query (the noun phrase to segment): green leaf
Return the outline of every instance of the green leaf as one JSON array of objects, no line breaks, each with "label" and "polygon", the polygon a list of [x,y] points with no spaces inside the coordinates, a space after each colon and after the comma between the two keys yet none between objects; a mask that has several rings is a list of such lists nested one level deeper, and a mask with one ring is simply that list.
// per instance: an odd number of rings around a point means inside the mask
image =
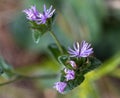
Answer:
[{"label": "green leaf", "polygon": [[84,74],[93,70],[101,65],[101,61],[94,57],[88,57],[88,62],[83,66],[86,66],[82,69],[85,70],[83,72]]},{"label": "green leaf", "polygon": [[[64,56],[59,56],[58,59],[61,65],[65,67],[64,68],[71,69],[69,70],[74,70],[75,74],[75,78],[72,80],[66,81],[66,77],[65,79],[66,73],[65,74],[64,69],[61,71],[61,75],[60,80],[61,82],[65,82],[67,83],[67,87],[65,89],[64,93],[66,93],[78,86],[83,82],[85,78],[84,77],[85,74],[93,70],[101,65],[101,63],[98,59],[94,57],[82,58],[75,58],[77,57],[73,58],[72,58],[66,55],[62,55]],[[71,66],[68,62],[71,60],[75,61],[76,65],[77,63],[77,68],[75,69],[71,68]]]},{"label": "green leaf", "polygon": [[81,84],[84,80],[85,79],[82,73],[78,72],[76,73],[75,78],[76,79],[72,80],[66,81],[64,69],[61,71],[61,75],[60,80],[62,82],[66,82],[67,84],[66,89],[65,87],[64,93],[66,93],[70,91]]},{"label": "green leaf", "polygon": [[67,64],[67,62],[69,58],[67,55],[61,55],[63,56],[59,56],[58,59],[59,63],[64,66],[68,65]]},{"label": "green leaf", "polygon": [[6,79],[8,79],[12,77],[13,76],[12,69],[13,71],[13,67],[7,64],[1,56],[0,59],[0,70],[1,76],[2,76]]},{"label": "green leaf", "polygon": [[[101,65],[101,63],[98,59],[94,57],[82,58],[76,58],[78,59],[74,58],[70,58],[66,55],[62,55],[64,56],[61,56],[58,58],[61,65],[65,66],[65,68],[72,70],[74,70],[75,74],[75,78],[72,80],[66,81],[66,77],[65,79],[66,73],[64,72],[64,68],[61,72],[61,76],[60,81],[62,82],[66,82],[67,83],[67,87],[65,88],[65,92],[63,93],[66,93],[78,86],[83,82],[85,78],[84,77],[85,74],[90,71],[93,70]],[[71,60],[71,59],[75,61],[77,65],[77,69],[71,69],[70,64],[66,63]]]},{"label": "green leaf", "polygon": [[83,75],[78,75],[80,76],[76,76],[78,77],[73,80],[67,82],[67,87],[65,89],[64,93],[66,93],[70,91],[80,85],[84,80],[85,79]]},{"label": "green leaf", "polygon": [[33,39],[36,44],[39,43],[40,38],[41,36],[41,32],[37,30],[33,30],[32,35],[33,35]]},{"label": "green leaf", "polygon": [[47,25],[48,24],[37,24],[36,22],[32,21],[30,21],[31,27],[33,30],[37,30],[40,31],[42,35],[48,31],[49,31],[49,29]]},{"label": "green leaf", "polygon": [[61,54],[56,44],[50,44],[48,47],[49,50],[52,54],[55,59],[58,60],[58,58],[60,55]]},{"label": "green leaf", "polygon": [[61,74],[60,81],[63,82],[66,80],[65,75],[64,68],[61,72]]}]

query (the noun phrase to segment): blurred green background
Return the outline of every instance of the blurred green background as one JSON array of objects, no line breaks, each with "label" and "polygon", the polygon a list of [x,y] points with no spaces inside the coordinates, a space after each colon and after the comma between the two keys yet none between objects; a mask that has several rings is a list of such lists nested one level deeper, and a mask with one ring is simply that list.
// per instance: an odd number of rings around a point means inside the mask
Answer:
[{"label": "blurred green background", "polygon": [[[61,67],[54,59],[50,57],[47,46],[51,43],[55,43],[51,36],[47,33],[40,38],[40,42],[37,44],[35,44],[32,38],[32,33],[29,27],[28,21],[25,17],[24,13],[22,13],[22,10],[28,8],[32,5],[36,5],[39,10],[42,11],[44,3],[48,6],[53,5],[56,10],[57,14],[56,20],[53,28],[57,37],[60,41],[62,45],[66,47],[66,48],[74,42],[77,41],[88,40],[86,41],[91,42],[94,49],[94,55],[102,61],[102,66],[93,71],[89,73],[85,76],[86,78],[84,82],[80,86],[73,90],[69,93],[65,95],[61,95],[56,92],[52,87],[55,81],[59,79],[37,80],[24,80],[18,81],[12,84],[0,87],[0,98],[57,98],[120,98],[120,66],[119,68],[120,62],[120,0],[23,0],[19,1],[19,0],[13,1],[15,0],[9,0],[12,2],[19,2],[19,8],[16,9],[13,16],[9,19],[9,23],[7,25],[9,33],[21,51],[28,51],[33,54],[37,55],[38,59],[34,62],[30,63],[23,63],[23,65],[20,63],[17,67],[14,65],[17,71],[26,75],[42,74],[46,73],[50,74],[55,73],[59,73]],[[2,56],[6,58],[7,62],[11,62],[8,56]],[[33,56],[20,57],[24,60],[30,57],[31,58]],[[4,79],[0,78],[0,81],[5,81]],[[5,2],[1,1],[0,2],[1,4]],[[14,62],[14,58],[12,58],[13,62]],[[22,60],[20,61],[18,62],[23,62]],[[16,55],[19,57],[19,54]]]}]

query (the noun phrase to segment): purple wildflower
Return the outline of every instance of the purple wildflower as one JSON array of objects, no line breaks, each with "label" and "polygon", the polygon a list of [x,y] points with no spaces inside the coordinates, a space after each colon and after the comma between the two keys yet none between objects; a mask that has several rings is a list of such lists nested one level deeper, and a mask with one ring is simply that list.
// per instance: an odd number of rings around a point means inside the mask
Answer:
[{"label": "purple wildflower", "polygon": [[67,84],[68,83],[62,82],[57,82],[57,84],[56,82],[54,87],[59,93],[63,93],[65,88],[66,88]]},{"label": "purple wildflower", "polygon": [[91,48],[91,44],[86,43],[88,42],[82,41],[80,45],[77,41],[73,46],[74,49],[68,48],[68,52],[70,55],[70,57],[87,57],[91,54],[93,53],[93,48]]},{"label": "purple wildflower", "polygon": [[66,76],[65,77],[67,81],[72,80],[75,78],[75,72],[73,70],[65,69]]},{"label": "purple wildflower", "polygon": [[52,10],[53,6],[52,8],[52,4],[49,9],[47,9],[45,3],[44,5],[44,9],[43,14],[40,15],[40,19],[41,18],[38,22],[40,24],[45,24],[48,18],[52,17],[55,11],[55,9]]},{"label": "purple wildflower", "polygon": [[45,24],[47,20],[47,19],[52,17],[55,11],[55,9],[52,10],[53,6],[52,8],[52,4],[49,9],[46,9],[46,5],[44,5],[44,9],[43,13],[38,12],[35,6],[31,6],[31,8],[30,9],[26,9],[22,11],[27,15],[27,19],[32,20],[30,21],[34,21],[38,24]]},{"label": "purple wildflower", "polygon": [[70,62],[69,60],[69,64],[75,69],[77,68],[77,66],[75,62],[71,60]]},{"label": "purple wildflower", "polygon": [[27,15],[27,19],[32,20],[30,21],[35,21],[38,17],[39,19],[38,15],[39,17],[39,12],[37,11],[36,6],[31,6],[31,8],[30,9],[26,9],[22,11]]}]

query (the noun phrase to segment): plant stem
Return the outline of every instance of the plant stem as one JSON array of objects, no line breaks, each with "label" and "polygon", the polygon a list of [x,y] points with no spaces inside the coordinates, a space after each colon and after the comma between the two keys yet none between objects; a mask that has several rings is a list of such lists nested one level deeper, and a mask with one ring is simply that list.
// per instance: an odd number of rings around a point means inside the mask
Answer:
[{"label": "plant stem", "polygon": [[0,83],[0,86],[3,86],[14,82],[21,79],[50,79],[55,78],[59,75],[55,74],[47,75],[49,74],[44,75],[32,76],[27,76],[15,73],[13,73],[17,76],[15,78],[9,81],[2,83]]},{"label": "plant stem", "polygon": [[11,80],[6,82],[0,83],[0,86],[3,86],[14,82],[18,80],[19,78],[20,77],[15,77],[15,78]]},{"label": "plant stem", "polygon": [[63,50],[61,45],[59,41],[53,31],[51,29],[50,33],[53,38],[55,41],[58,47],[60,52],[62,53],[60,54],[63,54]]},{"label": "plant stem", "polygon": [[26,79],[50,79],[55,78],[59,75],[55,74],[47,74],[45,75],[41,75],[35,76],[31,76],[19,75],[21,78]]}]

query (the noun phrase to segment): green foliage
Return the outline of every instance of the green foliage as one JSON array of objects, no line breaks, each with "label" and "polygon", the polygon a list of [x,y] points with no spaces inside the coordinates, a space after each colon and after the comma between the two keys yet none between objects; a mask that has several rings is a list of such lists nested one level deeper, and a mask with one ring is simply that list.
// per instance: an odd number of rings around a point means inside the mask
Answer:
[{"label": "green foliage", "polygon": [[[49,47],[48,48],[52,55],[57,61],[58,59],[58,58],[61,54],[61,53],[57,45],[55,44],[51,44],[47,46]],[[66,49],[62,46],[61,46],[63,50],[63,51],[66,55]]]},{"label": "green foliage", "polygon": [[13,73],[11,71],[13,70],[12,66],[8,65],[3,59],[4,58],[0,57],[0,75],[4,77],[6,79],[10,79],[13,75]]},{"label": "green foliage", "polygon": [[55,59],[57,60],[58,56],[60,56],[61,53],[60,52],[57,45],[55,44],[50,44],[48,47],[49,50]]},{"label": "green foliage", "polygon": [[59,56],[58,59],[60,63],[62,66],[66,66],[67,60],[70,58],[68,56],[64,55],[63,56]]},{"label": "green foliage", "polygon": [[73,89],[81,84],[84,80],[84,76],[82,75],[78,75],[80,76],[76,76],[78,77],[73,80],[71,80],[67,82],[67,86],[64,91],[64,93],[67,93]]},{"label": "green foliage", "polygon": [[[119,75],[119,71],[120,57],[120,53],[117,53],[115,56],[104,62],[103,63],[99,68],[94,71],[91,72],[85,75],[85,79],[86,78],[84,82],[81,84],[82,85],[78,87],[76,93],[78,96],[78,98],[102,98],[99,92],[99,88],[96,87],[98,87],[95,83],[101,79],[103,78],[101,77],[111,76],[115,77],[120,78]],[[106,88],[111,91],[112,95],[115,94],[115,96],[119,96],[119,93],[118,94],[116,93],[120,91],[117,91],[117,88],[115,87],[116,86],[112,84],[113,82],[112,80],[112,83],[110,82],[111,78],[110,80],[106,81],[106,84],[104,88]]]},{"label": "green foliage", "polygon": [[[60,56],[58,59],[61,65],[65,67],[63,68],[71,69],[69,70],[74,70],[75,72],[75,79],[73,80],[66,81],[64,69],[61,71],[61,77],[60,81],[65,82],[67,82],[67,87],[65,89],[65,93],[73,89],[78,86],[83,82],[85,78],[84,79],[85,74],[93,70],[101,65],[101,63],[98,59],[94,57],[82,58],[75,58],[77,57],[73,58],[72,56],[72,58],[66,55],[62,55],[64,56]],[[68,62],[71,60],[74,60],[76,63],[77,67],[76,69],[72,68]]]},{"label": "green foliage", "polygon": [[42,35],[43,34],[49,31],[51,31],[54,21],[55,17],[55,14],[53,14],[51,18],[48,18],[45,24],[37,24],[36,22],[32,21],[30,21],[31,27],[34,31],[34,29],[40,31]]},{"label": "green foliage", "polygon": [[86,67],[83,72],[85,74],[88,72],[93,70],[101,65],[101,61],[94,57],[88,57],[88,64],[84,66],[86,66]]},{"label": "green foliage", "polygon": [[40,32],[37,30],[33,30],[32,34],[33,38],[33,39],[36,44],[39,43],[40,38],[41,36],[41,32]]},{"label": "green foliage", "polygon": [[54,13],[53,16],[51,18],[47,19],[46,23],[44,24],[37,24],[36,22],[32,21],[30,21],[31,27],[33,31],[33,38],[35,43],[38,43],[40,39],[41,36],[42,38],[42,35],[49,31],[51,31],[53,23],[54,23],[55,15]]}]

